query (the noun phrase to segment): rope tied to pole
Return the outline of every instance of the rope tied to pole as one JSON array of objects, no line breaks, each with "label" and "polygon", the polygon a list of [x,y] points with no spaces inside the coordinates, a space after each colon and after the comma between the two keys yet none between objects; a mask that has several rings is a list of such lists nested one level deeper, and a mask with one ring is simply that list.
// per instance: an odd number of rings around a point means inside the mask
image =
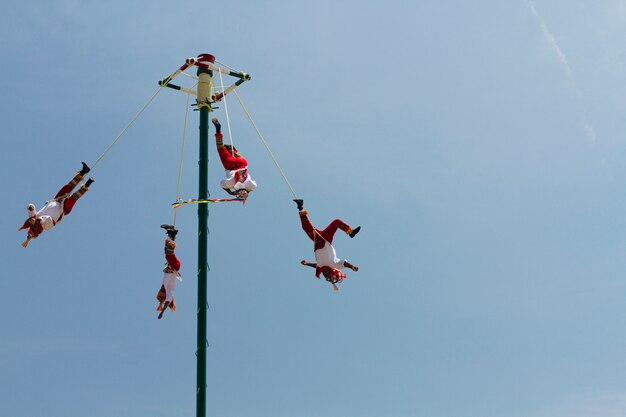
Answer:
[{"label": "rope tied to pole", "polygon": [[276,158],[266,142],[251,116],[247,109],[244,105],[238,93],[234,90],[234,94],[238,101],[257,133],[260,139],[284,180],[292,194],[295,199],[299,198],[298,197],[282,169],[278,163]]},{"label": "rope tied to pole", "polygon": [[[226,95],[223,95],[222,100],[224,104],[227,126],[230,142],[230,144],[233,149],[235,148],[232,134],[231,129],[230,120],[227,102]],[[224,88],[223,78],[221,72],[219,72],[220,81],[221,87],[221,93],[223,94],[225,89]]]},{"label": "rope tied to pole", "polygon": [[[187,95],[185,109],[185,113],[183,130],[182,139],[181,151],[180,156],[179,171],[177,184],[176,201],[180,201],[180,193],[182,172],[185,143],[186,132],[190,99],[190,95]],[[177,211],[174,209],[174,217],[173,222],[174,228],[176,225]]]}]

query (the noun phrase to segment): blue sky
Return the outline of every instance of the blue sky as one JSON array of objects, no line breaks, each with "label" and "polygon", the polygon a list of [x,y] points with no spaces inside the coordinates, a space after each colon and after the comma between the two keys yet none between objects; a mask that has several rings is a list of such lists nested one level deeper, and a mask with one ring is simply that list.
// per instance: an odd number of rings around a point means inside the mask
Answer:
[{"label": "blue sky", "polygon": [[[622,1],[383,1],[161,2],[32,1],[3,9],[0,54],[4,70],[0,118],[4,129],[0,168],[7,197],[0,222],[4,272],[0,310],[0,414],[13,417],[183,416],[195,414],[196,208],[183,206],[177,213],[178,249],[184,281],[176,287],[177,312],[157,321],[155,295],[161,280],[163,234],[159,224],[172,222],[185,110],[185,95],[165,89],[90,174],[96,182],[59,226],[22,249],[23,233],[17,231],[31,202],[40,207],[84,162],[93,163],[157,89],[157,81],[199,53],[213,53],[218,60],[252,75],[238,91],[316,225],[322,227],[336,216],[364,229],[355,239],[337,235],[336,252],[361,267],[334,292],[298,261],[313,258],[312,246],[300,228],[293,197],[235,100],[228,101],[235,144],[247,158],[258,188],[247,203],[209,206],[208,415],[241,416],[607,417],[626,414],[626,291],[625,238],[626,124],[622,111],[626,106],[626,4]],[[188,126],[181,191],[183,199],[197,196],[197,113],[191,113]],[[223,174],[214,147],[210,147],[210,196],[223,197],[217,185]],[[214,114],[225,120],[223,107]]]}]

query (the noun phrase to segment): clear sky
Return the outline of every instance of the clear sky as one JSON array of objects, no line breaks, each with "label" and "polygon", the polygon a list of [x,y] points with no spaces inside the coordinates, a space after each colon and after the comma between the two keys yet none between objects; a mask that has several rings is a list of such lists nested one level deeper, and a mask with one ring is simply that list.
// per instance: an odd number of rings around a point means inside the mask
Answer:
[{"label": "clear sky", "polygon": [[[233,136],[259,186],[247,203],[209,206],[208,416],[327,417],[609,417],[626,415],[626,200],[623,191],[626,180],[626,3],[622,1],[273,1],[209,2],[34,0],[4,6],[0,26],[2,152],[0,170],[5,197],[0,223],[3,278],[0,282],[0,417],[159,417],[195,415],[197,217],[194,205],[177,210],[178,249],[184,280],[176,288],[177,312],[157,321],[155,294],[161,284],[164,234],[158,225],[173,221],[186,96],[164,89],[90,174],[96,182],[61,224],[22,249],[25,234],[17,231],[31,202],[40,207],[86,162],[92,164],[158,88],[157,81],[179,67],[186,58],[204,52],[253,76],[238,92],[318,228],[336,217],[363,228],[358,237],[336,236],[337,254],[360,266],[334,291],[298,261],[313,258],[312,245],[300,228],[294,198],[235,100],[228,101]],[[181,190],[182,198],[197,197],[197,114],[189,114]],[[223,174],[212,142],[210,149],[210,196],[225,197],[217,185]],[[213,114],[225,121],[224,105]]]}]

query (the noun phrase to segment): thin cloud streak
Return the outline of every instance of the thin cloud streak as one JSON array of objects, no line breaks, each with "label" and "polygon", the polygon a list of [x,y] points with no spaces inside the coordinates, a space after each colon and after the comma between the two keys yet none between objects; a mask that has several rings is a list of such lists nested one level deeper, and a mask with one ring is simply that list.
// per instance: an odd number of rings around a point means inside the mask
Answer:
[{"label": "thin cloud streak", "polygon": [[[578,85],[578,83],[573,71],[554,34],[549,30],[545,22],[538,12],[533,1],[529,0],[528,3],[530,11],[537,20],[540,26],[545,39],[548,44],[555,53],[565,72],[572,88],[579,97],[582,97],[582,92]],[[591,144],[595,144],[597,137],[593,125],[586,120],[586,117],[582,117],[582,122],[583,128],[588,137]]]},{"label": "thin cloud streak", "polygon": [[562,65],[574,89],[580,94],[577,82],[571,67],[556,38],[548,28],[545,22],[537,11],[533,1],[529,1],[529,7],[531,12],[535,17],[540,25],[543,34],[546,41],[556,54],[558,59]]}]

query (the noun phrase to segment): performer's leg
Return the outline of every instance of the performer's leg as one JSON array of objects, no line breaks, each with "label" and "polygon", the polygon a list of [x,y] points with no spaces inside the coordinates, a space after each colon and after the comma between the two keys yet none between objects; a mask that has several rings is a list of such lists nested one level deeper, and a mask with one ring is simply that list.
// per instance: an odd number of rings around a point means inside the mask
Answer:
[{"label": "performer's leg", "polygon": [[84,177],[91,169],[82,161],[82,167],[81,171],[77,172],[70,182],[63,186],[60,190],[55,197],[56,198],[60,197],[66,194],[69,194]]},{"label": "performer's leg", "polygon": [[317,229],[314,228],[312,224],[308,218],[308,212],[305,210],[300,210],[299,215],[301,223],[302,228],[307,235],[311,240],[315,242],[315,233],[318,232]]},{"label": "performer's leg", "polygon": [[345,223],[339,219],[335,219],[320,233],[323,238],[327,241],[332,244],[332,242],[334,235],[339,228],[348,234],[353,230]]},{"label": "performer's leg", "polygon": [[85,184],[82,184],[80,188],[70,196],[64,200],[63,207],[64,211],[64,215],[69,214],[72,210],[77,200],[85,193],[89,190],[89,186],[93,183],[93,179],[90,178]]},{"label": "performer's leg", "polygon": [[75,186],[75,183],[73,186],[72,183],[76,180],[78,183],[81,179],[82,181],[82,176],[76,175],[70,182],[62,187],[55,196],[54,198],[56,199],[64,195],[71,193]]},{"label": "performer's leg", "polygon": [[72,210],[77,200],[76,193],[75,193],[63,200],[63,211],[64,215],[65,215],[69,214]]},{"label": "performer's leg", "polygon": [[218,119],[216,118],[212,118],[212,122],[215,127],[216,131],[216,136],[219,135],[221,135],[221,124],[220,124]]}]

